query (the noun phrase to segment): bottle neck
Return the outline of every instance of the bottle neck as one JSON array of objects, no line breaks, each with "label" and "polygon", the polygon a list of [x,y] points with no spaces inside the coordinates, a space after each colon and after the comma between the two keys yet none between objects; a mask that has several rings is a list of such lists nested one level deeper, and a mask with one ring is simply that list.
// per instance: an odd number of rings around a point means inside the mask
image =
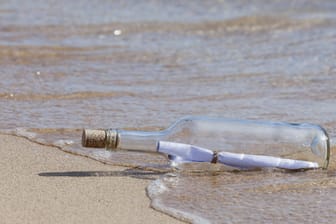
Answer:
[{"label": "bottle neck", "polygon": [[106,147],[111,149],[115,148],[116,149],[127,150],[136,151],[151,152],[156,152],[157,150],[157,145],[158,141],[163,139],[165,137],[166,133],[165,131],[151,132],[143,131],[133,131],[121,130],[117,129],[119,130],[108,130],[108,132],[115,133],[116,133],[116,144],[112,147]]}]

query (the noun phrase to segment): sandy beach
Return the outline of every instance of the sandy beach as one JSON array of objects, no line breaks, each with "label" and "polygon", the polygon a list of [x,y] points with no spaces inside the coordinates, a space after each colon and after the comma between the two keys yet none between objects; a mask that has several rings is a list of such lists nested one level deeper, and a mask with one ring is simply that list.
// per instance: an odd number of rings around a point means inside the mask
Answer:
[{"label": "sandy beach", "polygon": [[[6,223],[183,223],[169,215],[203,224],[207,221],[211,223],[333,223],[336,218],[336,143],[336,87],[336,13],[336,0],[230,1],[109,1],[93,0],[87,1],[51,0],[37,1],[7,0],[0,2],[0,169],[0,224]],[[259,169],[249,171],[219,172],[221,165],[207,164],[182,165],[175,175],[168,175],[154,183],[162,174],[129,167],[159,167],[162,172],[167,171],[167,159],[154,153],[139,153],[135,148],[153,149],[164,133],[170,133],[161,140],[198,145],[212,150],[281,157],[316,162],[325,166],[330,156],[328,169],[305,170]],[[130,135],[119,142],[122,148],[136,150],[111,153],[79,146],[83,129],[116,129],[130,131],[145,131],[139,136],[134,138]],[[222,124],[204,125],[188,120],[176,129],[170,127],[181,118],[187,116],[202,116],[238,120],[273,122],[277,130],[258,128],[250,127],[247,131],[243,125],[225,126],[229,134],[221,134]],[[330,144],[324,134],[302,133],[281,128],[278,122],[321,125],[329,135]],[[247,137],[254,132],[258,138]],[[329,144],[332,151],[325,150]]]},{"label": "sandy beach", "polygon": [[54,148],[41,145],[31,142],[23,138],[0,134],[1,150],[0,205],[0,217],[1,223],[181,223],[180,221],[154,210],[150,206],[150,201],[147,197],[145,189],[153,177],[132,171],[124,167],[120,167],[103,164],[94,160],[66,153]]}]

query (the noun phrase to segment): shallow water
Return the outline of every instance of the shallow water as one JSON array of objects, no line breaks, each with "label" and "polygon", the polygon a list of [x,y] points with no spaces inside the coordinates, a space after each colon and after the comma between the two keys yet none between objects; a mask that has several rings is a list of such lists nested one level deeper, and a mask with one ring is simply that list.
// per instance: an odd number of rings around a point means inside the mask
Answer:
[{"label": "shallow water", "polygon": [[[124,128],[142,130],[161,130],[183,115],[211,115],[232,118],[318,123],[327,129],[332,141],[336,135],[336,106],[335,102],[336,64],[336,3],[332,1],[232,1],[195,1],[187,3],[159,1],[63,1],[0,1],[0,127],[2,131],[24,136],[45,144],[56,145],[65,151],[88,156],[107,163],[168,169],[165,157],[148,154],[82,149],[80,142],[82,128]],[[329,170],[292,173],[270,170],[247,172],[212,171],[191,173],[182,171],[166,175],[150,185],[148,192],[155,208],[193,222],[233,223],[248,222],[289,222],[293,223],[312,222],[328,223],[336,217],[333,195],[335,187],[335,162],[333,157]]]}]

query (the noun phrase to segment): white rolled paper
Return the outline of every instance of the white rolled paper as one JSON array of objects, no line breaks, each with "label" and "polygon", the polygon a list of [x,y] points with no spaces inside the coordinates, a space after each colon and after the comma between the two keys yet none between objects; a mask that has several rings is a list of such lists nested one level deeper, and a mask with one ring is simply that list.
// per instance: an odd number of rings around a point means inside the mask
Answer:
[{"label": "white rolled paper", "polygon": [[[318,163],[314,162],[299,160],[285,159],[278,157],[257,155],[245,154],[234,153],[228,152],[219,152],[217,156],[218,156],[218,162],[226,165],[243,169],[262,168],[268,167],[271,168],[296,169],[313,168],[317,168],[319,167]],[[179,161],[186,162],[211,162],[214,157],[214,152],[208,149],[207,149],[192,145],[179,143],[163,141],[159,141],[157,147],[157,151],[166,154],[175,156],[179,158]]]},{"label": "white rolled paper", "polygon": [[178,143],[163,141],[159,141],[157,148],[157,151],[163,153],[170,155],[173,155],[179,157],[184,161],[195,162],[211,162],[211,161],[213,157],[213,152],[210,150],[195,146],[187,144]]},{"label": "white rolled paper", "polygon": [[220,152],[218,155],[218,161],[223,164],[235,167],[246,169],[269,167],[288,169],[296,169],[313,168],[317,168],[319,167],[318,163],[314,162],[305,161],[301,160],[285,159],[277,157],[257,155],[243,154],[224,152]]}]

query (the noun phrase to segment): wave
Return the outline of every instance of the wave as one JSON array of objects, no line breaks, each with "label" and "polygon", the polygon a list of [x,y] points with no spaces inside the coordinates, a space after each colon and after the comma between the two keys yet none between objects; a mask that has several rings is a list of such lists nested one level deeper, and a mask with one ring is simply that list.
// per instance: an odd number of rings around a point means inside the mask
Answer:
[{"label": "wave", "polygon": [[85,99],[99,98],[110,97],[122,97],[127,96],[134,97],[137,95],[136,94],[129,92],[124,92],[120,91],[116,92],[108,92],[86,91],[80,91],[82,92],[77,92],[65,94],[57,94],[29,93],[0,93],[0,99],[2,98],[8,100],[20,100],[24,101],[26,100],[30,101],[49,100],[66,100]]}]

